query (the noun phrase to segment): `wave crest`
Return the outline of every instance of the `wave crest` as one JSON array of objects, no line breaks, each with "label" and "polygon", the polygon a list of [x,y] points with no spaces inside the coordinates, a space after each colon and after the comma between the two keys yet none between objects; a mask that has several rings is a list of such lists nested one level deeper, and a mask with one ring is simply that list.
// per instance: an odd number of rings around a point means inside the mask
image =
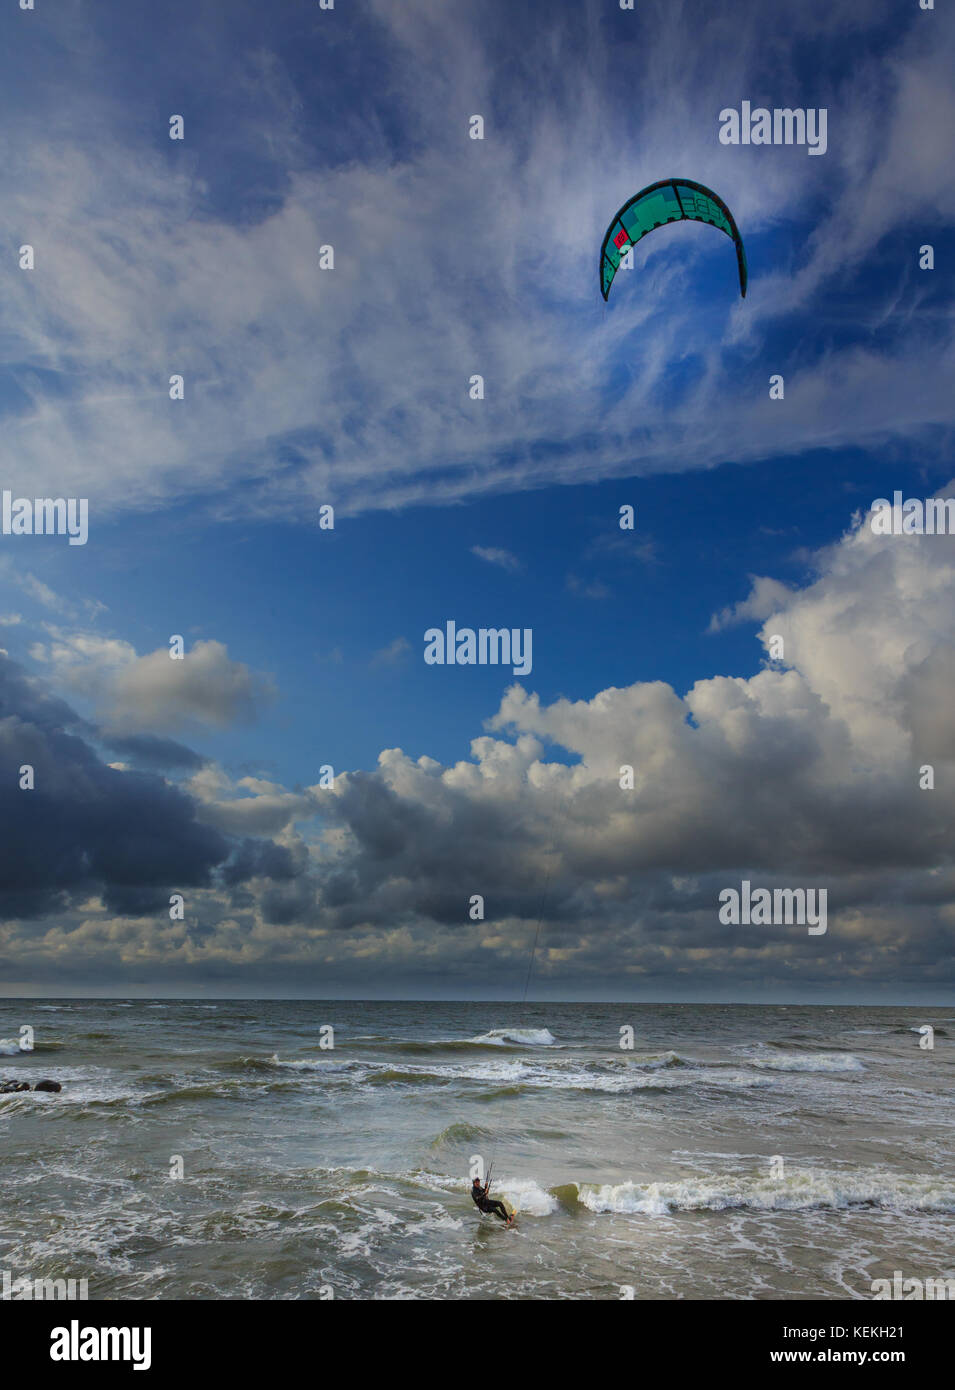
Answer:
[{"label": "wave crest", "polygon": [[856,1207],[876,1208],[896,1212],[955,1212],[955,1182],[935,1178],[899,1177],[883,1172],[836,1173],[823,1170],[793,1170],[781,1179],[760,1176],[691,1178],[682,1182],[605,1185],[578,1184],[578,1202],[590,1211],[659,1215],[680,1211],[719,1211],[737,1209],[756,1211],[805,1211],[815,1209],[841,1210]]},{"label": "wave crest", "polygon": [[487,1030],[489,1031],[467,1041],[477,1044],[500,1046],[512,1045],[531,1046],[555,1046],[556,1040],[548,1028],[503,1028]]}]

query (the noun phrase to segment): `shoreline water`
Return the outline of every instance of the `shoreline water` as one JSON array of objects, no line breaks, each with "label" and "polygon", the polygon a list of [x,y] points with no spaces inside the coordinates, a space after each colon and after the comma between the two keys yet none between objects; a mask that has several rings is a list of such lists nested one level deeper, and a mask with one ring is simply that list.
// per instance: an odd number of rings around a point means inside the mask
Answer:
[{"label": "shoreline water", "polygon": [[[15,1040],[24,1022],[35,1028],[35,1052],[0,1055],[0,1077],[56,1076],[62,1094],[0,1094],[0,1169],[5,1217],[0,1230],[0,1265],[15,1276],[88,1278],[91,1298],[310,1298],[329,1288],[344,1298],[619,1298],[624,1288],[640,1299],[866,1298],[880,1277],[951,1277],[955,1230],[952,1091],[955,1069],[955,1007],[441,1003],[216,1000],[0,1001],[0,1039]],[[507,1232],[477,1215],[468,1197],[469,1164],[493,1159],[496,1194],[518,1209],[518,1226]],[[934,1050],[921,1049],[919,1027],[934,1027]],[[630,1026],[633,1049],[618,1045]]]}]

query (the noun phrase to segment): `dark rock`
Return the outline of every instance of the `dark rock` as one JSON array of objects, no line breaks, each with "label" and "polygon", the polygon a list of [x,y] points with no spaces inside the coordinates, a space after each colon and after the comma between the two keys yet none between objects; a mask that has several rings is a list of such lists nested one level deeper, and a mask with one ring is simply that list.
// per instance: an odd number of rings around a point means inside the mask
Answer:
[{"label": "dark rock", "polygon": [[62,1088],[61,1084],[53,1080],[48,1079],[44,1079],[35,1084],[34,1091],[53,1092],[60,1092]]}]

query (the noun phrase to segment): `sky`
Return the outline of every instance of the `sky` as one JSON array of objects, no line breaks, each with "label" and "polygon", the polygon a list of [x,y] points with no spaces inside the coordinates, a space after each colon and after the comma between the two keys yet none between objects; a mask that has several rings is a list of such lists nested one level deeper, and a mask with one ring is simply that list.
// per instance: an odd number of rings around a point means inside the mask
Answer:
[{"label": "sky", "polygon": [[[0,993],[11,995],[207,995],[521,1000],[536,939],[528,998],[850,1003],[955,1002],[955,647],[955,557],[951,535],[876,535],[875,499],[955,496],[952,255],[955,250],[955,29],[950,15],[909,1],[802,0],[798,6],[670,0],[441,3],[436,0],[288,0],[285,4],[68,0],[0,18],[3,255],[0,259],[0,486],[14,497],[86,499],[89,537],[0,534]],[[741,299],[731,240],[691,221],[650,233],[602,301],[597,256],[613,213],[644,185],[675,175],[714,188],[732,210],[747,250],[749,289]],[[827,146],[722,144],[720,112],[743,105],[827,111]],[[530,666],[428,664],[426,634],[448,624],[530,631]],[[742,886],[826,892],[827,928],[721,921],[721,894]]]}]

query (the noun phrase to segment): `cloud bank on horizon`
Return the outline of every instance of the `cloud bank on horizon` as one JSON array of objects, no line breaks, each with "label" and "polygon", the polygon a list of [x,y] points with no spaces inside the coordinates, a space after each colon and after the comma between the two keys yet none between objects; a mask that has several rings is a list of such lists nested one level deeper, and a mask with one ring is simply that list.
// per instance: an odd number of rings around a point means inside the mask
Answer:
[{"label": "cloud bank on horizon", "polygon": [[[370,979],[399,993],[464,979],[475,988],[514,992],[541,916],[540,987],[566,992],[640,989],[656,997],[708,989],[724,997],[849,986],[877,997],[891,986],[950,987],[955,944],[953,647],[938,644],[955,615],[955,561],[945,537],[878,537],[859,516],[840,541],[816,557],[815,582],[793,592],[755,580],[763,611],[762,642],[782,635],[787,653],[750,678],[704,677],[681,698],[666,682],[643,682],[545,706],[523,686],[511,686],[465,761],[451,765],[385,748],[374,771],[341,773],[332,785],[291,789],[254,777],[235,779],[169,739],[119,736],[128,761],[106,764],[96,748],[118,743],[4,660],[0,736],[4,766],[31,755],[44,790],[30,794],[30,816],[7,778],[2,821],[19,827],[2,883],[4,975],[42,982],[80,978],[119,985],[147,978],[159,987],[315,978],[334,992]],[[720,926],[715,915],[718,893],[744,879],[763,886],[825,885],[830,901],[828,932],[819,939],[785,926]],[[236,679],[225,654],[183,676],[194,708],[215,718]],[[178,719],[184,699],[169,680],[150,694]],[[187,890],[189,908],[182,922],[168,920],[168,895]],[[467,919],[471,894],[487,900],[483,923]],[[621,790],[619,772],[627,762],[636,770],[633,790]],[[925,763],[937,777],[931,792],[919,785]]]}]

